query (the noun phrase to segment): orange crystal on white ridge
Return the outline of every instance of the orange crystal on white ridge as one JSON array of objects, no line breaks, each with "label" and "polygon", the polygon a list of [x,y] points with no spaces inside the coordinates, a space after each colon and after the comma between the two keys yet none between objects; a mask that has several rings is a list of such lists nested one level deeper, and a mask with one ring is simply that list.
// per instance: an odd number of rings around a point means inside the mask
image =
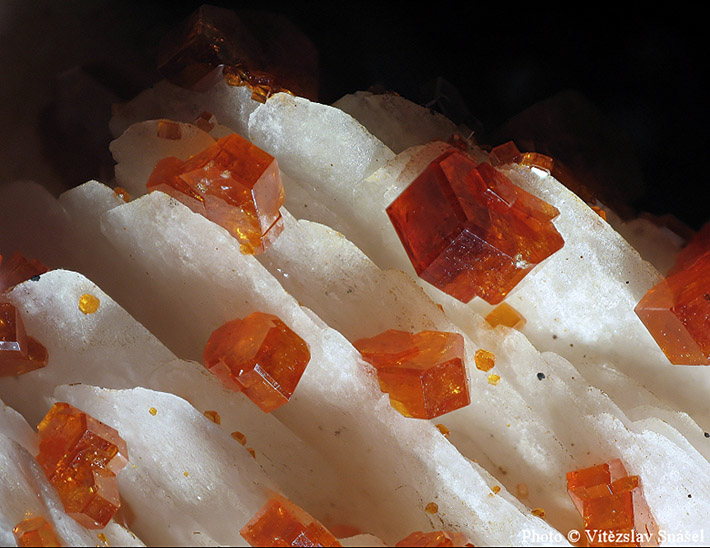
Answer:
[{"label": "orange crystal on white ridge", "polygon": [[440,531],[426,532],[416,531],[395,544],[396,547],[424,547],[433,548],[456,547],[470,547],[474,546],[467,538],[464,534],[458,532]]},{"label": "orange crystal on white ridge", "polygon": [[17,524],[13,529],[13,533],[18,547],[40,547],[44,548],[61,546],[50,524],[41,515],[36,517],[28,518]]},{"label": "orange crystal on white ridge", "polygon": [[18,252],[16,252],[8,259],[4,259],[0,254],[0,293],[4,292],[21,283],[48,271],[48,268],[42,263],[35,259],[28,259]]}]

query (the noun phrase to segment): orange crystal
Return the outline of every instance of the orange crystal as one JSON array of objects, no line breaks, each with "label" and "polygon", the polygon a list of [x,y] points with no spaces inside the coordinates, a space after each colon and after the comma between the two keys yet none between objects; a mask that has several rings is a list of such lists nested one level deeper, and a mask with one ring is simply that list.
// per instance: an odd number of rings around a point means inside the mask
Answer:
[{"label": "orange crystal", "polygon": [[48,355],[45,347],[33,338],[27,336],[22,319],[18,310],[11,303],[0,303],[0,377],[20,375],[47,365]]},{"label": "orange crystal", "polygon": [[710,251],[706,251],[689,264],[677,270],[663,281],[648,291],[635,308],[636,313],[671,363],[678,365],[710,365]]},{"label": "orange crystal", "polygon": [[491,304],[497,304],[537,265],[563,246],[564,242],[551,221],[559,212],[556,208],[519,188],[489,164],[479,164],[458,149],[451,149],[437,158],[388,206],[387,212],[418,275],[444,292],[463,302],[467,302],[477,295]]},{"label": "orange crystal", "polygon": [[19,547],[57,547],[61,546],[50,524],[41,516],[34,517],[25,519],[13,528],[13,532],[16,542]]},{"label": "orange crystal", "polygon": [[116,475],[129,461],[126,443],[115,430],[68,404],[60,401],[53,406],[38,427],[40,441],[37,459],[45,474],[58,493],[66,512],[86,528],[99,529],[105,526],[119,509],[120,503]]},{"label": "orange crystal", "polygon": [[513,307],[505,302],[503,302],[491,311],[484,319],[493,327],[500,325],[520,329],[526,324],[526,319]]},{"label": "orange crystal", "polygon": [[416,418],[430,419],[466,406],[470,401],[464,358],[464,342],[461,334],[435,331],[423,331],[416,334],[394,330],[388,330],[374,337],[361,339],[353,343],[365,360],[376,369],[381,390],[389,394],[391,405],[404,416]]},{"label": "orange crystal", "polygon": [[188,206],[191,210],[204,216],[223,227],[239,240],[243,253],[260,254],[283,231],[283,223],[279,208],[284,204],[284,190],[277,162],[273,157],[236,134],[231,134],[220,139],[213,145],[183,162],[175,157],[164,158],[157,163],[146,185],[148,190],[162,190]]},{"label": "orange crystal", "polygon": [[49,269],[39,261],[34,259],[28,259],[18,252],[16,252],[5,262],[0,254],[0,293],[7,291],[16,285],[47,272]]},{"label": "orange crystal", "polygon": [[270,547],[275,546],[342,546],[331,532],[330,532],[319,522],[301,508],[282,496],[276,495],[267,502],[257,513],[240,531],[241,536],[252,546]]},{"label": "orange crystal", "polygon": [[237,392],[242,391],[265,412],[270,412],[287,403],[294,391],[310,359],[310,352],[307,343],[280,320],[277,316],[257,311],[242,319],[238,319],[228,322],[213,332],[205,348],[203,356],[205,367],[219,378],[226,387]]},{"label": "orange crystal", "polygon": [[445,547],[470,547],[474,546],[463,533],[444,531],[435,531],[426,533],[418,531],[411,534],[395,544],[396,547],[430,547],[434,548]]},{"label": "orange crystal", "polygon": [[482,349],[478,349],[474,355],[474,359],[477,369],[486,372],[491,370],[495,365],[495,355],[491,352]]},{"label": "orange crystal", "polygon": [[689,266],[703,254],[710,250],[710,222],[708,222],[696,233],[692,236],[684,247],[677,256],[674,267],[667,274],[671,275]]},{"label": "orange crystal", "polygon": [[639,476],[628,476],[622,462],[618,458],[609,462],[567,473],[568,493],[584,521],[585,536],[592,539],[594,545],[605,546],[657,546],[659,529],[644,498]]}]

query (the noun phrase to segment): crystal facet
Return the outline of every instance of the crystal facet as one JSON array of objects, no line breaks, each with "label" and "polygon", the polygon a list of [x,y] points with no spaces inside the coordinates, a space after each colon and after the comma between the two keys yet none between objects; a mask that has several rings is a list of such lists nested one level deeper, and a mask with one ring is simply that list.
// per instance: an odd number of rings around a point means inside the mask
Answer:
[{"label": "crystal facet", "polygon": [[252,546],[270,547],[275,546],[341,546],[337,539],[319,522],[302,509],[284,497],[278,495],[271,498],[266,504],[240,531],[243,538]]},{"label": "crystal facet", "polygon": [[279,210],[284,202],[284,190],[277,162],[273,157],[235,133],[219,139],[216,143],[184,162],[174,157],[165,158],[157,163],[146,185],[149,190],[160,190],[169,194],[186,205],[196,213],[201,214],[223,227],[239,240],[243,253],[259,254],[283,231],[283,223]]},{"label": "crystal facet", "polygon": [[500,303],[525,275],[537,265],[563,246],[564,242],[551,221],[560,211],[516,186],[488,163],[476,164],[472,159],[454,148],[434,160],[386,209],[418,276],[464,303],[478,296],[492,304]]},{"label": "crystal facet", "polygon": [[406,417],[430,419],[463,407],[470,403],[468,384],[464,362],[464,342],[461,334],[426,330],[416,334],[394,330],[388,330],[374,337],[361,339],[353,343],[365,360],[376,369],[381,390],[389,394],[391,405]]},{"label": "crystal facet", "polygon": [[428,547],[432,548],[455,547],[470,547],[474,546],[467,538],[464,534],[456,532],[442,531],[435,531],[426,533],[418,531],[409,535],[405,538],[395,544],[396,547]]},{"label": "crystal facet", "polygon": [[203,357],[205,367],[219,378],[227,388],[236,391],[242,391],[265,412],[270,412],[288,402],[292,395],[310,359],[310,352],[307,343],[276,316],[257,311],[242,319],[236,319],[225,324],[212,333],[205,348]]},{"label": "crystal facet", "polygon": [[493,327],[500,325],[520,329],[525,326],[526,320],[514,307],[504,302],[495,307],[485,318],[486,322]]},{"label": "crystal facet", "polygon": [[40,547],[44,548],[61,546],[50,524],[41,516],[34,517],[25,519],[13,528],[13,533],[18,547]]},{"label": "crystal facet", "polygon": [[46,348],[33,338],[27,336],[22,319],[17,309],[11,303],[0,303],[0,377],[20,375],[47,366],[48,356]]},{"label": "crystal facet", "polygon": [[67,513],[86,528],[97,529],[105,527],[121,505],[115,475],[129,462],[126,443],[115,430],[66,403],[59,402],[53,406],[38,427],[40,441],[37,459],[50,482],[56,489]]},{"label": "crystal facet", "polygon": [[678,365],[710,365],[710,252],[709,250],[670,275],[664,280],[647,292],[635,308],[636,313],[671,363]]},{"label": "crystal facet", "polygon": [[18,252],[15,252],[10,258],[3,261],[3,257],[0,254],[0,293],[7,291],[16,285],[47,272],[49,269],[39,261],[34,259],[28,259]]}]

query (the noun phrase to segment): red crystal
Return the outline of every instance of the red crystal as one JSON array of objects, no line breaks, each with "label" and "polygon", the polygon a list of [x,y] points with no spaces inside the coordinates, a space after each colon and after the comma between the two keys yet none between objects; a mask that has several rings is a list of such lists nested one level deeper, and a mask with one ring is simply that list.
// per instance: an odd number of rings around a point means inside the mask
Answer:
[{"label": "red crystal", "polygon": [[146,185],[148,190],[160,190],[169,194],[186,205],[195,212],[201,214],[228,230],[240,242],[243,253],[260,254],[282,232],[283,224],[279,209],[284,204],[284,190],[277,162],[273,157],[235,133],[219,139],[216,143],[184,162],[174,157],[165,158],[156,165]]},{"label": "red crystal", "polygon": [[0,377],[7,376],[14,376],[26,373],[45,366],[48,361],[48,355],[45,347],[33,338],[27,336],[22,319],[18,310],[11,303],[0,303]]},{"label": "red crystal", "polygon": [[459,150],[450,150],[432,162],[386,210],[418,275],[446,293],[463,302],[467,302],[477,295],[491,304],[498,304],[532,268],[563,246],[564,241],[550,220],[560,213],[556,208],[522,190],[487,163],[478,164]]},{"label": "red crystal", "polygon": [[10,258],[4,262],[0,254],[0,293],[7,291],[13,287],[34,277],[43,274],[49,270],[46,266],[36,259],[28,259],[18,252],[15,252]]},{"label": "red crystal", "polygon": [[381,390],[389,394],[391,405],[406,417],[430,419],[463,407],[470,403],[468,384],[464,362],[464,346],[463,337],[456,333],[425,331],[415,334],[394,330],[388,330],[374,337],[358,340],[353,343],[364,359],[376,369]]}]

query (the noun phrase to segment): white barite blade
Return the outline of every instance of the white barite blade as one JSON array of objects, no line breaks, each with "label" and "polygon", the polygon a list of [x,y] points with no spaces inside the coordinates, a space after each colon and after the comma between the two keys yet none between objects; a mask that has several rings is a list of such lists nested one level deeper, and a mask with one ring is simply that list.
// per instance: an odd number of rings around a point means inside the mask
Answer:
[{"label": "white barite blade", "polygon": [[130,462],[117,476],[122,500],[130,509],[132,527],[148,544],[186,546],[211,540],[222,545],[248,545],[238,532],[278,490],[254,459],[225,432],[182,399],[174,395],[145,389],[109,390],[86,385],[59,386],[55,393],[56,400],[67,402],[116,429],[128,445]]},{"label": "white barite blade", "polygon": [[179,128],[179,137],[167,138],[159,136],[159,125],[162,120],[149,120],[131,125],[120,137],[110,143],[110,149],[116,163],[115,174],[118,185],[123,187],[135,198],[146,193],[146,184],[157,162],[165,157],[176,157],[184,161],[194,154],[215,143],[215,138],[195,125],[188,123],[175,122]]},{"label": "white barite blade", "polygon": [[[133,124],[147,120],[166,119],[182,122],[193,123],[206,111],[214,115],[219,124],[230,128],[241,135],[246,136],[249,114],[261,104],[251,98],[252,91],[247,86],[230,86],[222,81],[206,91],[201,92],[185,89],[163,80],[146,90],[127,103],[115,105],[109,127],[112,135],[117,138]],[[220,135],[224,131],[218,125],[215,136]]]},{"label": "white barite blade", "polygon": [[[147,299],[163,310],[166,317],[178,318],[163,342],[189,355],[200,355],[210,333],[224,322],[244,315],[256,309],[276,314],[310,344],[312,359],[290,403],[272,413],[298,435],[314,445],[340,474],[341,490],[329,493],[333,507],[307,508],[326,523],[348,523],[393,543],[415,530],[429,529],[440,523],[469,535],[474,543],[502,543],[521,538],[524,530],[550,535],[556,532],[518,502],[502,497],[490,497],[490,488],[496,482],[478,466],[470,463],[429,423],[404,418],[391,408],[357,353],[343,337],[305,312],[254,257],[240,254],[238,243],[223,230],[162,193],[154,193],[103,214],[103,231],[125,262],[125,268],[140,274],[143,280],[135,285],[136,298]],[[435,519],[422,510],[428,501],[437,501],[440,511]],[[157,273],[171,271],[167,279]]]}]

